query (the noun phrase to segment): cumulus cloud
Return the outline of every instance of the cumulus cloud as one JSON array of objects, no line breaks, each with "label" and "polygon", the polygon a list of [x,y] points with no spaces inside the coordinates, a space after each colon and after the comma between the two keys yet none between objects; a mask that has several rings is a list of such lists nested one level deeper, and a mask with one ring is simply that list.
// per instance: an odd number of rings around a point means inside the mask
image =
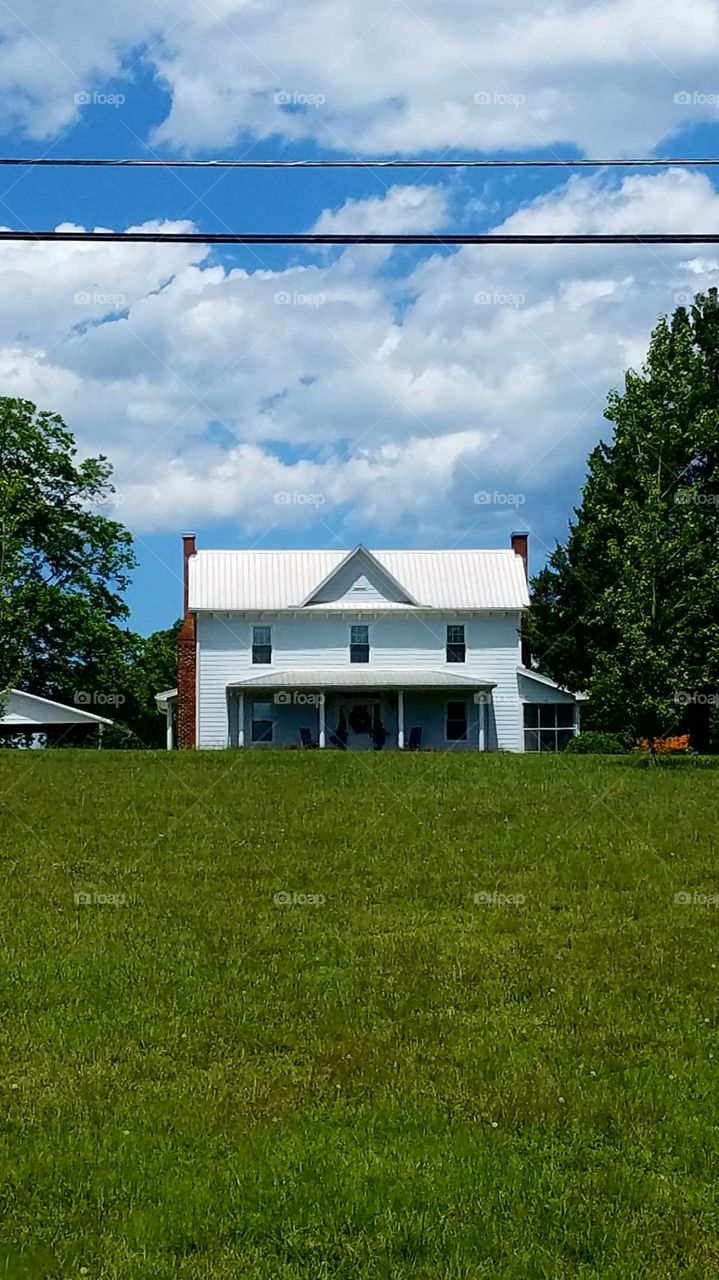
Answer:
[{"label": "cumulus cloud", "polygon": [[[104,451],[114,461],[124,520],[138,532],[231,518],[248,534],[320,523],[331,537],[353,522],[374,534],[436,530],[443,541],[489,527],[509,495],[518,496],[528,520],[533,501],[576,472],[601,432],[606,391],[620,382],[625,366],[639,364],[656,318],[693,293],[719,281],[718,260],[675,246],[560,247],[468,246],[451,253],[428,253],[402,274],[359,249],[274,270],[229,268],[198,246],[19,246],[0,245],[4,287],[0,300],[0,379],[5,394],[22,395],[64,414],[85,452]],[[710,227],[719,219],[719,195],[700,174],[674,171],[626,178],[620,185],[583,177],[517,211],[496,230]],[[378,211],[370,200],[326,215],[368,221]],[[431,194],[428,217],[444,217],[442,200]],[[386,194],[387,208],[402,208],[401,188]]]},{"label": "cumulus cloud", "polygon": [[487,0],[479,8],[460,0],[421,0],[338,5],[337,0],[268,0],[260,5],[221,0],[185,7],[163,0],[146,5],[134,0],[110,8],[78,0],[25,0],[21,19],[6,6],[0,16],[0,101],[5,115],[35,137],[50,138],[73,121],[78,111],[96,108],[83,100],[119,77],[131,95],[138,63],[150,69],[170,95],[170,108],[154,139],[187,149],[229,147],[241,136],[317,141],[327,148],[365,152],[432,151],[447,147],[528,149],[570,142],[587,151],[643,151],[693,120],[717,120],[719,15],[713,0],[606,0],[515,1],[513,5]]},{"label": "cumulus cloud", "polygon": [[448,192],[440,186],[395,185],[385,194],[373,198],[349,199],[337,210],[325,210],[312,228],[314,232],[326,234],[366,234],[379,233],[396,234],[436,232],[445,224],[448,214]]}]

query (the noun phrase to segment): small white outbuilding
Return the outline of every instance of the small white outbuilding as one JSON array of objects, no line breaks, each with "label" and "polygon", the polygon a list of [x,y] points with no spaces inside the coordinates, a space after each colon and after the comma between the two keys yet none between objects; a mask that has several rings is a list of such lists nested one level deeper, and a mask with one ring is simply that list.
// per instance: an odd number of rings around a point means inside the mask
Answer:
[{"label": "small white outbuilding", "polygon": [[111,725],[112,721],[86,710],[80,705],[68,706],[55,701],[16,689],[12,689],[4,694],[0,693],[0,734],[18,732],[42,734],[51,728],[59,726],[99,726],[101,732],[104,725]]}]

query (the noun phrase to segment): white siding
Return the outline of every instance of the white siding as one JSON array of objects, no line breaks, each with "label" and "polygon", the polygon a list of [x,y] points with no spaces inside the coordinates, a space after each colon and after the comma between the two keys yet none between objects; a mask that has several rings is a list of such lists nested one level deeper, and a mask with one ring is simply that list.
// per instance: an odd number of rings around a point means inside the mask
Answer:
[{"label": "white siding", "polygon": [[[249,673],[260,675],[264,668],[251,662],[252,623],[272,624],[272,669],[279,670],[316,667],[349,668],[349,617],[310,615],[272,617],[265,614],[244,615],[222,614],[198,616],[198,746],[223,749],[229,740],[227,686]],[[446,616],[416,615],[363,617],[371,629],[371,664],[379,668],[444,669],[446,625],[462,621],[466,626],[467,663],[453,664],[451,670],[496,684],[487,746],[512,751],[523,750],[522,717],[517,670],[520,660],[519,613],[477,615],[459,618],[449,612]]]}]

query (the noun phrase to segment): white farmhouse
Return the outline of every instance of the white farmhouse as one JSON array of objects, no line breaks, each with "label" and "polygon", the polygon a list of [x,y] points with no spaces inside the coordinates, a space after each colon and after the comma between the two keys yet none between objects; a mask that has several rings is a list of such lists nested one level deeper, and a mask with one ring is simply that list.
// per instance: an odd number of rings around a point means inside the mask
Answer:
[{"label": "white farmhouse", "polygon": [[468,751],[560,751],[578,729],[578,699],[523,664],[519,624],[528,605],[527,534],[514,534],[508,550],[351,550],[197,550],[194,534],[184,536],[184,621],[178,644],[178,688],[158,695],[158,705],[168,716],[168,746],[209,748],[315,746],[321,749],[434,749]]}]

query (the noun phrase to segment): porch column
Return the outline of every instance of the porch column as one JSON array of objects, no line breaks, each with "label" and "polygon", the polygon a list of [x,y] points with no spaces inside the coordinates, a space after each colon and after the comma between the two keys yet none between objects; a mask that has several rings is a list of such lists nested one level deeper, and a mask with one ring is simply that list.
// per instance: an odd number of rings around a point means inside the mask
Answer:
[{"label": "porch column", "polygon": [[319,722],[319,748],[324,749],[326,745],[325,718],[325,697],[324,693],[320,693],[319,698],[318,712]]},{"label": "porch column", "polygon": [[169,698],[166,703],[166,750],[172,750],[174,746],[173,735],[173,726],[172,703]]},{"label": "porch column", "polygon": [[487,713],[487,699],[488,695],[484,692],[480,692],[477,698],[478,716],[478,750],[483,753],[486,749],[485,728]]},{"label": "porch column", "polygon": [[245,744],[245,705],[244,692],[240,692],[238,696],[238,747],[242,748]]},{"label": "porch column", "polygon": [[405,744],[404,721],[404,690],[400,689],[398,692],[398,749],[404,749]]}]

